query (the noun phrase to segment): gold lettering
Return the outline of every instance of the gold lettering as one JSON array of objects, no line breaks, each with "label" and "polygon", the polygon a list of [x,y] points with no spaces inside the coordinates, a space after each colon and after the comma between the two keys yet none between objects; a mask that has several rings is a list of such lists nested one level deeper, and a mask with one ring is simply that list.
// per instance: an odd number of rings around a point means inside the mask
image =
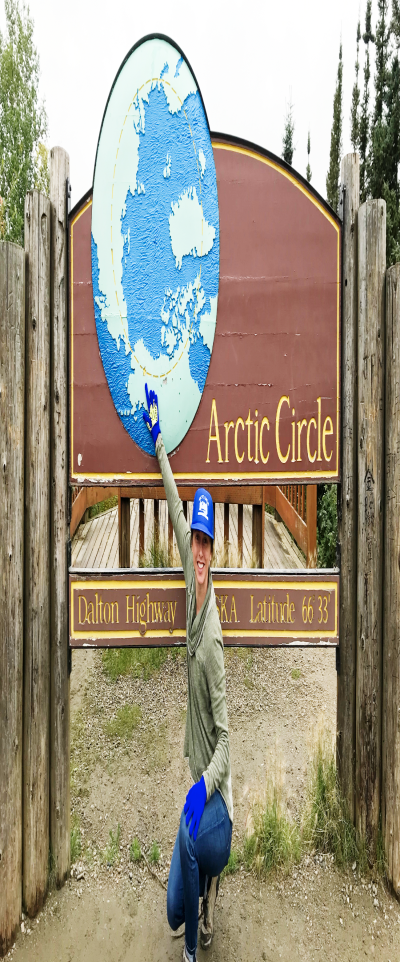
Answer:
[{"label": "gold lettering", "polygon": [[145,614],[146,614],[146,601],[144,601],[140,603],[139,608],[140,621],[140,625],[146,628]]},{"label": "gold lettering", "polygon": [[[324,422],[322,440],[323,451],[325,460],[329,462],[332,459],[333,449],[328,457],[326,450],[326,436],[333,435],[333,425],[332,420],[328,415]],[[328,431],[327,425],[328,421],[330,426]]]},{"label": "gold lettering", "polygon": [[154,621],[157,622],[162,622],[163,618],[163,602],[157,601],[158,602],[154,602]]},{"label": "gold lettering", "polygon": [[251,439],[250,432],[250,428],[253,423],[252,419],[250,417],[250,409],[248,415],[248,416],[245,422],[248,428],[248,460],[249,462],[253,461],[253,457],[251,455],[250,451]]},{"label": "gold lettering", "polygon": [[[296,421],[292,420],[292,456],[291,461],[294,463],[296,459],[295,454],[295,422]],[[295,410],[293,407],[292,412],[292,416],[295,417]]]},{"label": "gold lettering", "polygon": [[223,596],[220,596],[220,607],[221,619],[221,623],[227,623],[229,619],[228,619],[226,607],[227,597],[229,596],[225,595],[221,595]]},{"label": "gold lettering", "polygon": [[228,448],[228,444],[229,430],[234,428],[234,423],[233,421],[227,422],[228,421],[224,422],[225,432],[225,462],[229,462]]},{"label": "gold lettering", "polygon": [[229,621],[231,624],[233,616],[234,616],[234,620],[236,624],[238,621],[236,610],[235,598],[234,595],[232,595]]},{"label": "gold lettering", "polygon": [[[218,462],[222,462],[224,460],[222,458],[219,434],[218,421],[217,410],[215,398],[213,398],[212,402],[210,420],[209,435],[207,456],[206,463],[210,462],[209,454],[211,441],[215,441],[217,443],[218,455]],[[215,431],[216,432],[213,436],[211,433],[213,418],[214,419]]]},{"label": "gold lettering", "polygon": [[243,418],[239,417],[236,422],[235,429],[235,454],[237,462],[240,463],[243,461],[244,457],[244,451],[240,458],[238,451],[237,440],[237,434],[239,425],[242,425],[241,426],[244,431],[244,423]]},{"label": "gold lettering", "polygon": [[[257,465],[259,463],[258,452],[258,421],[259,420],[255,420],[254,425],[255,423],[255,456],[254,460]],[[258,418],[258,409],[257,411],[256,409],[255,414],[256,419]]]},{"label": "gold lettering", "polygon": [[216,604],[218,615],[220,619],[219,597],[219,595],[215,594]]},{"label": "gold lettering", "polygon": [[119,613],[118,602],[116,601],[111,603],[111,610],[112,622],[114,625],[114,607],[116,607],[116,623],[119,624]]},{"label": "gold lettering", "polygon": [[266,424],[268,432],[270,428],[269,420],[266,416],[262,420],[260,430],[260,437],[259,442],[261,459],[264,464],[266,464],[269,458],[269,451],[266,456],[264,456],[263,449],[262,441],[263,431]]},{"label": "gold lettering", "polygon": [[307,426],[307,422],[305,418],[302,420],[297,422],[298,436],[298,452],[297,461],[301,461],[302,460],[301,455],[301,433],[304,426]]},{"label": "gold lettering", "polygon": [[260,600],[257,605],[258,612],[255,621],[258,622],[262,622],[263,620],[263,604]]},{"label": "gold lettering", "polygon": [[129,623],[129,613],[131,610],[132,614],[132,623],[134,623],[135,619],[134,605],[135,603],[135,597],[136,596],[132,595],[132,605],[129,605],[129,595],[126,595],[126,602],[127,606],[126,621],[128,625]]},{"label": "gold lettering", "polygon": [[288,460],[290,452],[290,444],[289,444],[287,452],[285,456],[281,453],[279,434],[279,426],[280,414],[283,403],[286,403],[290,408],[290,402],[288,396],[282,396],[278,404],[276,418],[276,447],[279,459],[283,464]]},{"label": "gold lettering", "polygon": [[[110,605],[107,601],[104,605],[104,620],[105,624],[109,624],[111,615],[110,609]],[[107,609],[107,613],[106,615],[106,611]]]},{"label": "gold lettering", "polygon": [[250,623],[254,623],[253,612],[253,595],[251,595],[251,612]]},{"label": "gold lettering", "polygon": [[169,602],[171,614],[172,625],[174,626],[175,617],[177,604],[176,600],[175,602],[174,602],[170,601],[172,602]]},{"label": "gold lettering", "polygon": [[171,619],[170,618],[170,607],[169,602],[165,602],[165,607],[164,622],[166,622],[170,623]]},{"label": "gold lettering", "polygon": [[[290,613],[290,619],[291,623],[293,623],[295,619],[294,617],[295,609],[295,605],[292,601],[290,604],[290,610],[289,615]],[[292,610],[293,608],[293,612]]]},{"label": "gold lettering", "polygon": [[94,606],[93,602],[90,602],[88,606],[88,610],[87,619],[88,623],[95,624],[94,611]]},{"label": "gold lettering", "polygon": [[316,458],[317,452],[316,449],[313,455],[311,455],[310,448],[310,429],[312,424],[317,431],[317,424],[315,419],[311,418],[308,425],[307,430],[307,453],[309,461],[313,464]]},{"label": "gold lettering", "polygon": [[[86,620],[87,616],[87,603],[86,599],[84,595],[79,595],[78,606],[78,612],[79,624],[84,624]],[[81,602],[83,602],[85,606],[85,616],[82,622],[81,613]]]},{"label": "gold lettering", "polygon": [[318,452],[317,461],[322,461],[321,452],[321,397],[317,398],[318,412]]}]

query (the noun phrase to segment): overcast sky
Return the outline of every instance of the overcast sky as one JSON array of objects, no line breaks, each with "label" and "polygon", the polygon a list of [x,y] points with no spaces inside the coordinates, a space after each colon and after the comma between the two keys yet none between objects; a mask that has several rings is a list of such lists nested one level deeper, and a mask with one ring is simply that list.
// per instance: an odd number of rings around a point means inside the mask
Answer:
[{"label": "overcast sky", "polygon": [[[356,30],[360,7],[359,0],[283,0],[273,3],[268,0],[179,0],[130,0],[70,0],[66,5],[50,0],[30,0],[30,10],[35,26],[35,39],[41,62],[41,93],[45,100],[49,121],[48,146],[62,145],[70,155],[73,206],[92,184],[94,159],[101,121],[109,91],[119,67],[130,47],[146,34],[154,32],[167,34],[181,47],[193,70],[201,90],[211,130],[237,135],[281,155],[285,113],[290,99],[294,107],[295,137],[294,168],[304,175],[307,162],[307,131],[311,133],[312,184],[325,196],[325,182],[329,159],[330,135],[340,39],[343,43],[344,75],[344,123],[343,152],[351,150],[349,116],[356,50]],[[0,0],[0,29],[4,29],[4,0]],[[362,0],[361,15],[364,20],[366,2]]]}]

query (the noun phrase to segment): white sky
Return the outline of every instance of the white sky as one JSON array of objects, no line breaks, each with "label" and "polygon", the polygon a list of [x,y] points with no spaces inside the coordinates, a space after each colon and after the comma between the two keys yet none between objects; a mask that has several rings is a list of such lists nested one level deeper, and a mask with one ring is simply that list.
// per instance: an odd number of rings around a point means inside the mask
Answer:
[{"label": "white sky", "polygon": [[[35,26],[35,40],[41,62],[41,94],[45,99],[49,121],[48,146],[62,145],[70,155],[73,206],[92,184],[94,159],[101,121],[109,91],[119,66],[132,45],[144,35],[154,32],[165,33],[181,47],[195,74],[202,93],[211,129],[245,138],[281,156],[286,105],[291,99],[294,105],[295,141],[294,168],[305,176],[307,133],[310,128],[312,183],[325,197],[325,181],[329,159],[330,135],[340,39],[343,43],[344,75],[344,120],[343,153],[350,151],[349,116],[356,50],[356,29],[360,6],[359,0],[337,0],[329,4],[324,0],[283,0],[273,3],[268,0],[152,0],[137,2],[133,0],[70,0],[65,4],[48,0],[30,0],[30,10]],[[0,29],[5,30],[4,1],[0,0]],[[361,5],[362,30],[365,14],[365,0]],[[373,29],[376,22],[376,4],[373,0]]]}]

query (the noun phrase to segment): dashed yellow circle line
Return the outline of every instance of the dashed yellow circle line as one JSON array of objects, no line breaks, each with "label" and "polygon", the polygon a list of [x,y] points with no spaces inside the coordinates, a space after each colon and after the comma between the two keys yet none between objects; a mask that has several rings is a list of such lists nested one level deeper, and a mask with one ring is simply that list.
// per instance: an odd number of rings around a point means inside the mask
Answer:
[{"label": "dashed yellow circle line", "polygon": [[[148,79],[136,92],[130,104],[121,129],[117,148],[113,175],[111,199],[113,202],[114,188],[116,173],[118,156],[123,132],[127,118],[135,101],[139,96],[142,89],[150,84],[161,83],[169,86],[177,98],[183,110],[189,129],[192,141],[197,166],[199,182],[200,205],[202,213],[201,246],[200,258],[202,257],[203,247],[203,238],[204,216],[202,204],[202,194],[201,177],[198,158],[193,134],[187,114],[182,101],[177,92],[169,82],[162,77]],[[112,231],[113,209],[113,203],[111,202],[111,253],[113,268],[113,274],[116,298],[121,322],[125,335],[125,341],[136,363],[141,369],[144,375],[150,376],[159,379],[166,377],[175,370],[186,350],[192,330],[192,321],[190,325],[187,338],[180,354],[177,360],[169,370],[161,374],[157,374],[147,371],[137,357],[130,343],[127,322],[127,318],[123,318],[119,302],[114,268],[113,249]],[[201,281],[201,263],[200,261],[199,274],[199,283],[197,289],[197,303],[199,300],[199,293]]]}]

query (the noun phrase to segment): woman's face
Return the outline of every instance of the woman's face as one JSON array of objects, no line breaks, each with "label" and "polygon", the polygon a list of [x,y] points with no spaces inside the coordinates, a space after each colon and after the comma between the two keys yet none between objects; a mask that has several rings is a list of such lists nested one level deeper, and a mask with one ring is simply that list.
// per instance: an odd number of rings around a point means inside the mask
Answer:
[{"label": "woman's face", "polygon": [[208,585],[208,573],[211,561],[212,550],[211,545],[211,539],[204,533],[195,529],[192,533],[192,540],[191,545],[196,578],[198,586]]}]

